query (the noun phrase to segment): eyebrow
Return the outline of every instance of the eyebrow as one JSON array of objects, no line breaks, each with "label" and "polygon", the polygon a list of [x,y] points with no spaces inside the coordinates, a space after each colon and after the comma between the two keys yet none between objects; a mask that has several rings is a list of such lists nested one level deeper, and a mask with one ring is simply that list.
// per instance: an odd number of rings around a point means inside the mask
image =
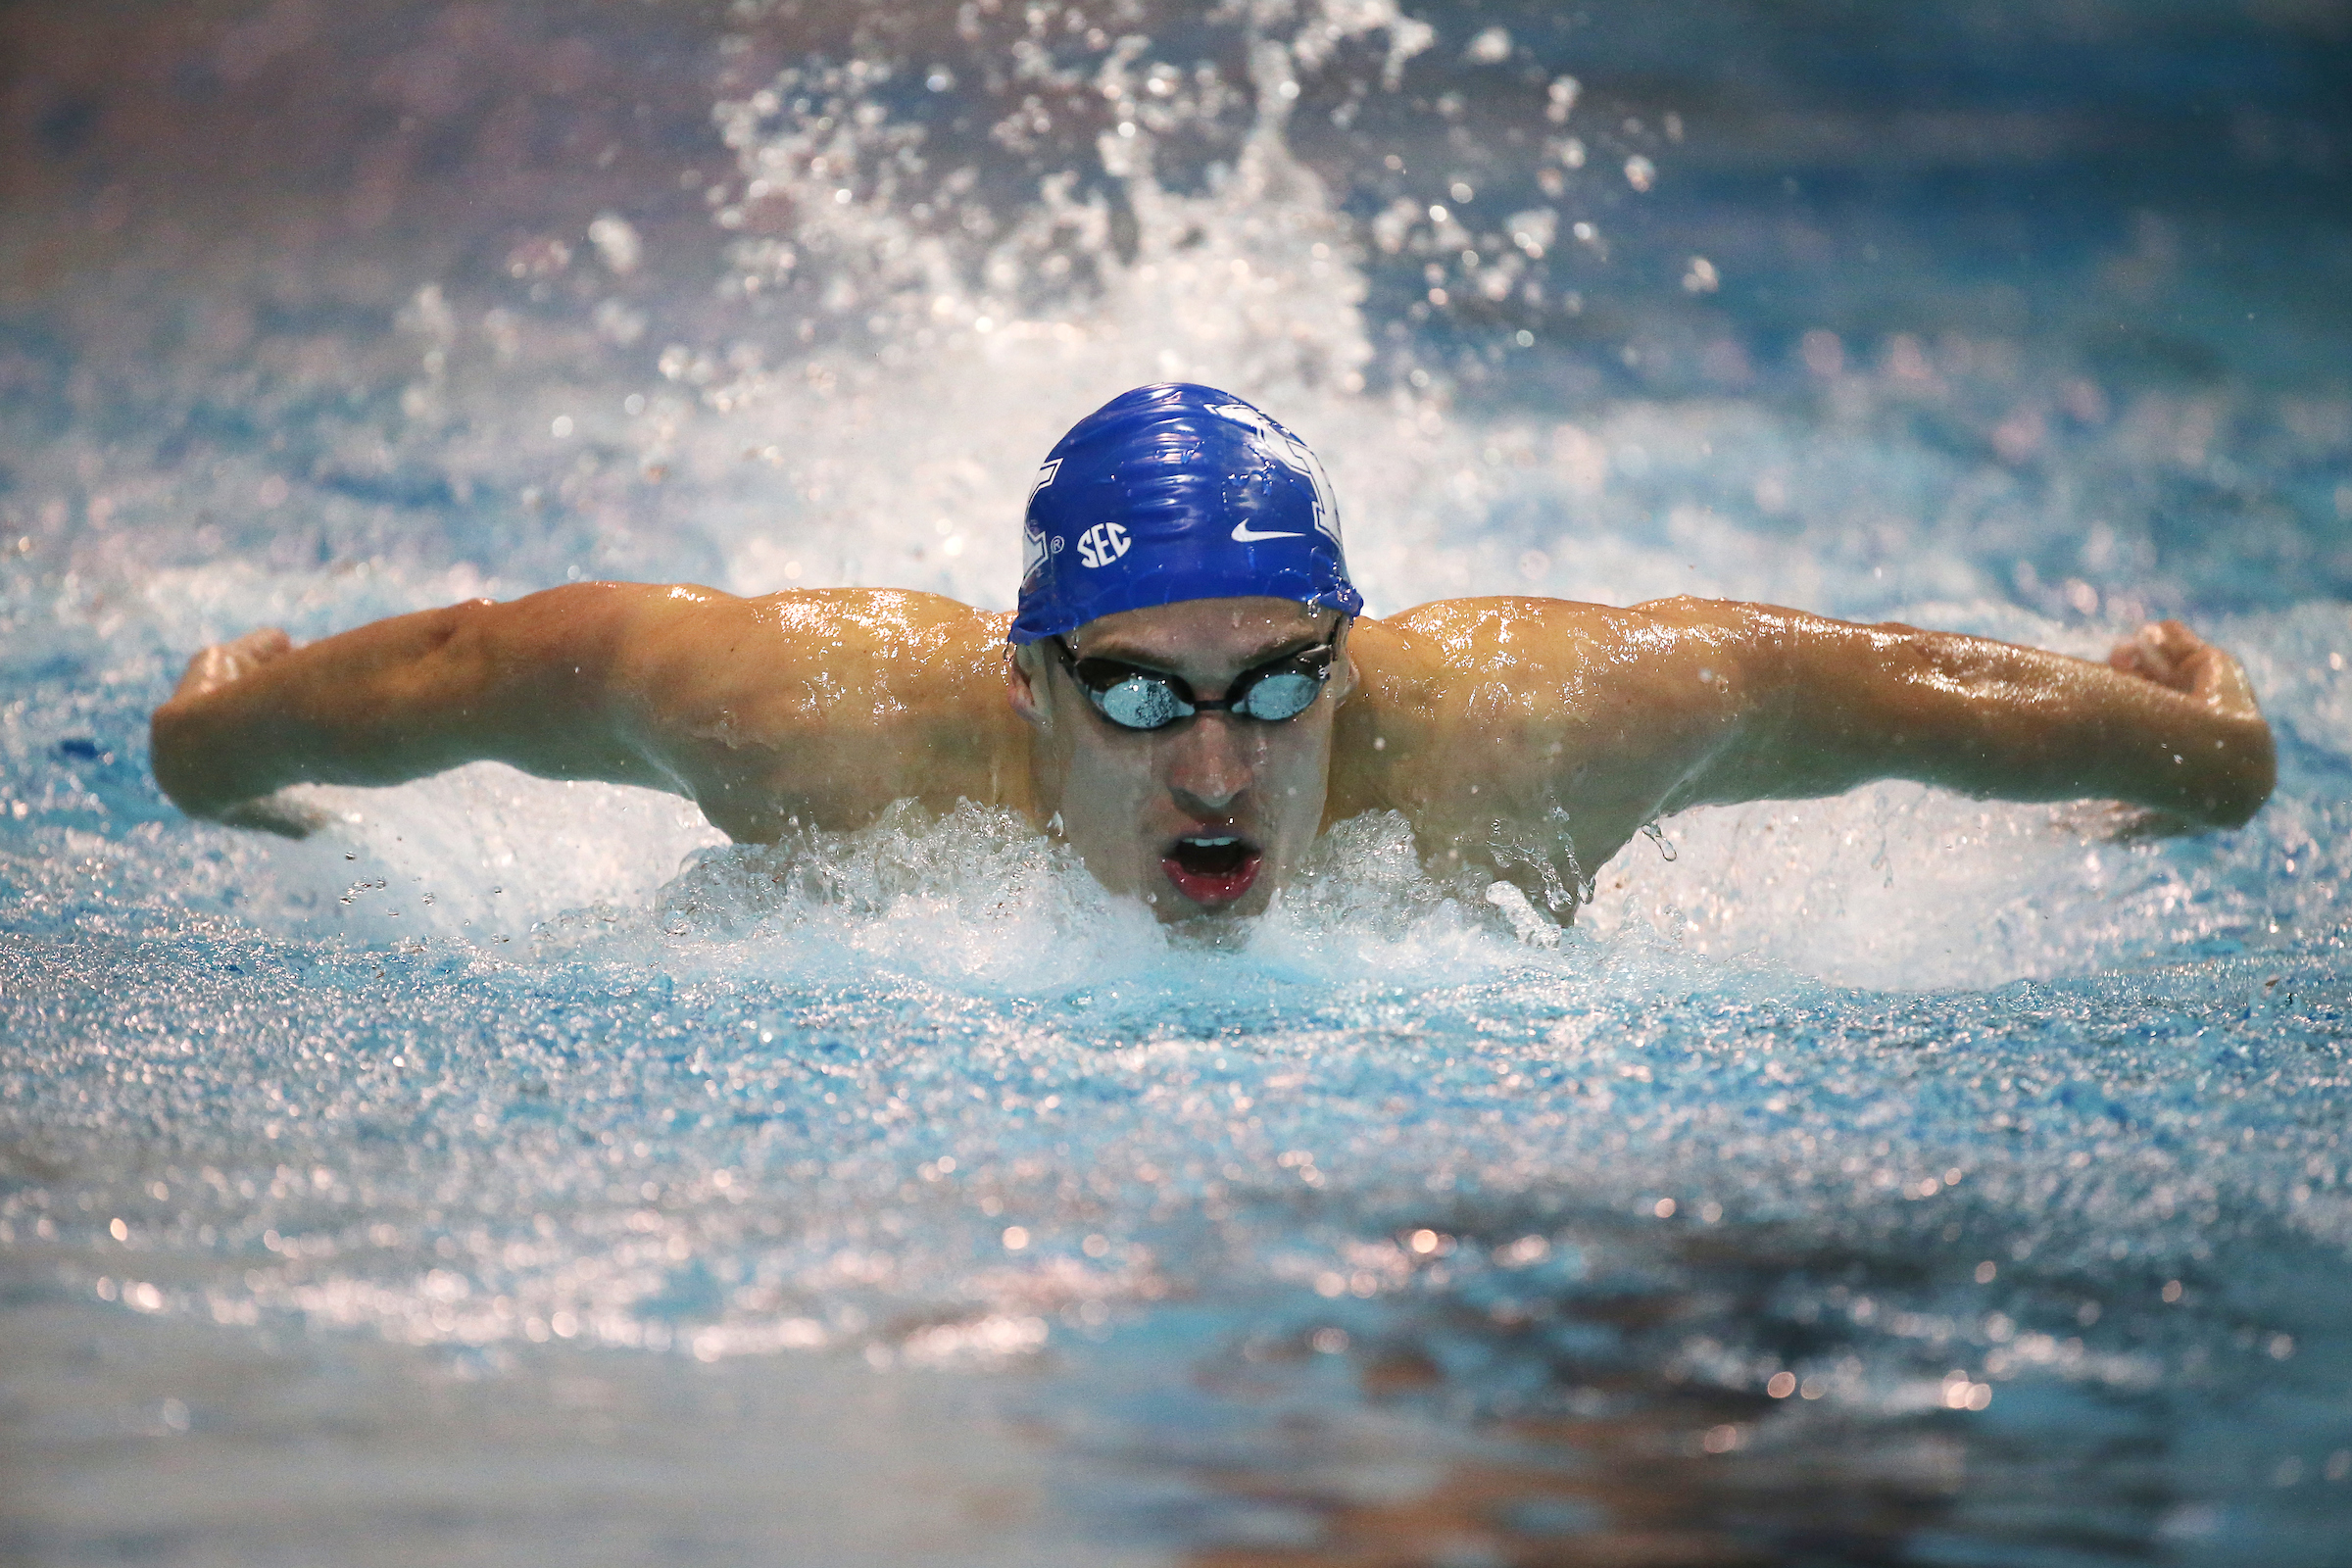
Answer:
[{"label": "eyebrow", "polygon": [[[1245,672],[1335,641],[1345,621],[1327,628],[1302,634],[1297,638],[1279,641],[1246,658],[1239,668]],[[1155,655],[1139,651],[1122,651],[1114,641],[1110,646],[1083,651],[1072,648],[1073,654],[1081,660],[1104,659],[1173,676],[1179,672],[1162,667]]]}]

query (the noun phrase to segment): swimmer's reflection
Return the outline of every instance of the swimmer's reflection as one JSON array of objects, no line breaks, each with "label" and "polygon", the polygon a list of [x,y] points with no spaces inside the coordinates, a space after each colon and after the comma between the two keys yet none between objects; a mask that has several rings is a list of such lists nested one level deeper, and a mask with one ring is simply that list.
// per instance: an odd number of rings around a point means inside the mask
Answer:
[{"label": "swimmer's reflection", "polygon": [[[1958,1442],[1915,1433],[1890,1445],[1881,1433],[1866,1452],[1817,1452],[1804,1462],[1742,1453],[1769,1401],[1676,1386],[1654,1375],[1607,1374],[1557,1391],[1553,1410],[1494,1420],[1477,1435],[1482,1454],[1455,1453],[1434,1464],[1422,1454],[1413,1409],[1445,1406],[1448,1380],[1427,1351],[1392,1346],[1348,1352],[1373,1418],[1354,1422],[1298,1413],[1274,1419],[1261,1462],[1200,1467],[1197,1477],[1238,1507],[1187,1560],[1200,1568],[1444,1568],[1468,1562],[1525,1568],[1553,1564],[1711,1565],[1901,1560],[1901,1543],[1945,1515]],[[1247,1372],[1223,1369],[1214,1381],[1234,1399],[1276,1398],[1282,1350],[1263,1350]],[[1405,1416],[1391,1427],[1378,1414]],[[1286,1353],[1314,1357],[1311,1346]]]},{"label": "swimmer's reflection", "polygon": [[1896,1565],[1965,1545],[1964,1560],[2024,1560],[2052,1545],[2056,1524],[2070,1546],[2131,1559],[2152,1553],[2168,1497],[2143,1467],[2156,1431],[2128,1436],[2115,1419],[2061,1450],[1950,1409],[1913,1410],[1740,1389],[1694,1372],[1682,1351],[1747,1334],[1834,1359],[1898,1353],[1802,1325],[1760,1323],[1791,1279],[1872,1278],[1876,1291],[1919,1283],[1906,1263],[1838,1250],[1802,1254],[1718,1244],[1670,1258],[1686,1277],[1672,1286],[1597,1295],[1520,1296],[1487,1305],[1456,1296],[1403,1310],[1386,1329],[1356,1334],[1316,1323],[1242,1341],[1199,1370],[1200,1387],[1239,1416],[1242,1433],[1184,1464],[1214,1499],[1190,1520],[1194,1568],[1450,1568],[1454,1565]]}]

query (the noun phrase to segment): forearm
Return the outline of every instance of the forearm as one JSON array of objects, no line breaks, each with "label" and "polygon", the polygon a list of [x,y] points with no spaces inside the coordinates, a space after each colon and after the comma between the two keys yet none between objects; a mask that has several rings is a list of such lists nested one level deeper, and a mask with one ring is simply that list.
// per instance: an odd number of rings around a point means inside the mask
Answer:
[{"label": "forearm", "polygon": [[1824,793],[1876,777],[1906,777],[1984,797],[2023,800],[2114,799],[2207,825],[2236,825],[2250,818],[2268,797],[2275,778],[2274,744],[2248,693],[2194,695],[2097,663],[2031,648],[1901,626],[1855,626],[1805,615],[1766,628],[1780,664],[1780,712],[1768,731],[1791,773],[1815,775]]},{"label": "forearm", "polygon": [[574,636],[578,658],[549,658],[549,633],[570,613],[596,614],[603,608],[577,590],[560,590],[509,605],[476,602],[384,620],[297,649],[211,691],[174,697],[152,720],[154,767],[164,790],[190,814],[211,815],[296,782],[390,785],[477,760],[502,760],[541,774],[660,782],[617,735],[604,708],[604,670],[595,666],[599,638]]}]

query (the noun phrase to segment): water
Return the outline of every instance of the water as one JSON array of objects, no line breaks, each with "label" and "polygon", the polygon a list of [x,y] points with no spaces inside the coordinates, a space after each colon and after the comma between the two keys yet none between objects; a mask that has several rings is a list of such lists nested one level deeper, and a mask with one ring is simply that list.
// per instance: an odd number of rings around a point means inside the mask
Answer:
[{"label": "water", "polygon": [[[1833,7],[1109,9],[905,7],[815,21],[782,7],[375,6],[362,19],[279,4],[1,15],[13,74],[0,318],[0,1550],[23,1562],[1289,1563],[2352,1561],[2352,1344],[2343,833],[2352,761],[2352,430],[2340,10],[1955,6],[1863,19]],[[585,576],[923,587],[1007,604],[1021,487],[1054,434],[1127,383],[1182,373],[1263,401],[1324,453],[1375,613],[1446,593],[1732,594],[2096,652],[2146,613],[2180,613],[2244,657],[2280,738],[2279,796],[2243,833],[2120,842],[2095,808],[1986,807],[1908,786],[1673,818],[1609,863],[1576,932],[1418,873],[1396,821],[1352,822],[1244,951],[1195,951],[988,812],[740,852],[668,799],[474,768],[392,792],[313,791],[335,825],[299,845],[186,823],[148,782],[143,720],[197,645],[267,622],[312,637],[378,614]]]}]

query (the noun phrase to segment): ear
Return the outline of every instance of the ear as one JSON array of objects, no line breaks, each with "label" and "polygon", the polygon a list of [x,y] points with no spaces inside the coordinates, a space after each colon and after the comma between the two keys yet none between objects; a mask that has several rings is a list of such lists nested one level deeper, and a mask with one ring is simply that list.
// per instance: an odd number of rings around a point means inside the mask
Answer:
[{"label": "ear", "polygon": [[1338,654],[1330,679],[1330,702],[1335,709],[1355,691],[1359,683],[1359,674],[1349,647],[1354,622],[1351,618],[1343,623],[1338,641]]},{"label": "ear", "polygon": [[1010,648],[1004,663],[1008,702],[1017,715],[1040,732],[1050,733],[1052,728],[1051,700],[1044,677],[1043,661],[1033,653],[1035,644]]}]

